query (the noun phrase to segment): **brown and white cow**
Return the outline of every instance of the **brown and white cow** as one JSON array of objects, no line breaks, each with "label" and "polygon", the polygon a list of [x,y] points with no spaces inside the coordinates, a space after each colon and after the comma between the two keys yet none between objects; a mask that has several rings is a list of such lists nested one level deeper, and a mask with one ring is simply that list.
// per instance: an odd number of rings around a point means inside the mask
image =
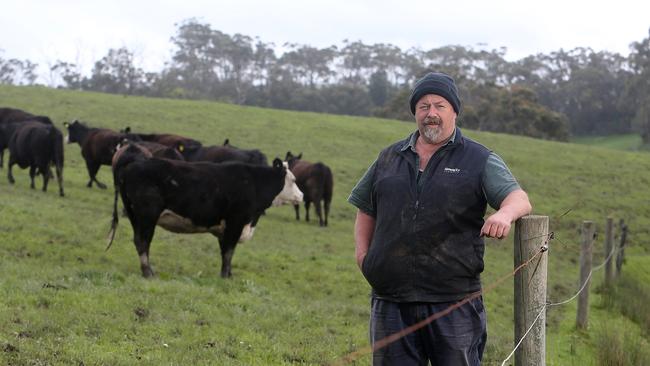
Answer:
[{"label": "brown and white cow", "polygon": [[258,219],[265,209],[273,205],[301,202],[302,194],[296,185],[294,176],[280,159],[275,159],[271,167],[259,166],[234,162],[217,164],[208,162],[188,162],[146,157],[134,146],[120,157],[113,168],[116,188],[113,217],[108,246],[112,243],[117,225],[117,200],[120,195],[133,229],[135,246],[139,256],[143,276],[149,277],[154,274],[149,262],[149,249],[156,225],[176,233],[211,233],[218,238],[222,256],[221,277],[231,277],[231,261],[237,243],[251,238]]},{"label": "brown and white cow", "polygon": [[[309,216],[310,202],[314,203],[316,213],[319,219],[319,225],[323,227],[328,225],[328,219],[333,189],[333,177],[330,168],[321,162],[313,163],[301,160],[302,153],[295,157],[289,150],[286,155],[285,160],[288,164],[289,168],[295,176],[297,185],[304,194],[305,214],[306,221],[310,221]],[[296,220],[299,220],[299,204],[294,204]],[[323,201],[324,215],[321,210],[321,201]]]},{"label": "brown and white cow", "polygon": [[30,168],[29,172],[31,180],[30,188],[35,189],[34,179],[36,174],[41,174],[43,178],[43,184],[42,191],[47,191],[48,182],[51,175],[50,165],[55,165],[56,174],[59,188],[59,195],[64,196],[63,184],[62,179],[64,160],[63,139],[63,135],[57,128],[52,125],[42,123],[37,121],[31,122],[22,122],[13,134],[9,144],[9,149],[10,153],[8,165],[8,180],[13,185],[15,181],[11,171],[14,164],[18,164],[22,168]]}]

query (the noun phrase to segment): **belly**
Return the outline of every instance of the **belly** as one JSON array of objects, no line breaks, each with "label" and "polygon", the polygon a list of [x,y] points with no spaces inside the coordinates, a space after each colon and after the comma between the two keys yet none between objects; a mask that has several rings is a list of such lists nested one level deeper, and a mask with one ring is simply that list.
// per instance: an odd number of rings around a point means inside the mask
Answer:
[{"label": "belly", "polygon": [[[197,226],[188,218],[181,216],[170,210],[165,209],[161,214],[157,222],[157,225],[171,232],[187,234],[200,233],[210,233],[220,238],[222,237],[226,226],[225,220],[221,220],[219,224],[207,227],[208,226]],[[243,242],[252,239],[255,228],[248,223],[243,229],[240,235],[238,242]]]}]

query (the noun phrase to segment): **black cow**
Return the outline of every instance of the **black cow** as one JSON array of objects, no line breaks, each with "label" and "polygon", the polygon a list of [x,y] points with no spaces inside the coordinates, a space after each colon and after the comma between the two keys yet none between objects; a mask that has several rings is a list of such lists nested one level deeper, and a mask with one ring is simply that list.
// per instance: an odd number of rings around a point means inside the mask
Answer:
[{"label": "black cow", "polygon": [[149,249],[156,225],[177,233],[199,233],[210,232],[219,239],[222,259],[221,277],[231,277],[231,262],[237,242],[250,239],[261,213],[272,204],[281,204],[285,202],[300,202],[303,196],[295,184],[295,178],[280,159],[275,159],[272,168],[234,162],[219,164],[204,162],[195,163],[147,157],[138,146],[130,146],[118,158],[114,166],[115,194],[113,217],[108,246],[112,243],[117,225],[117,200],[120,195],[133,229],[135,246],[140,258],[141,269],[144,277],[152,276],[153,272],[149,263]]},{"label": "black cow", "polygon": [[139,141],[138,137],[131,134],[117,132],[109,129],[101,128],[91,128],[76,120],[71,123],[63,123],[68,130],[67,143],[78,143],[81,148],[81,154],[85,161],[90,179],[86,186],[91,188],[94,181],[100,189],[105,189],[106,185],[98,181],[96,178],[97,173],[101,165],[111,165],[112,161],[112,157],[115,152],[118,145],[125,139],[133,141]]},{"label": "black cow", "polygon": [[[306,221],[309,221],[309,214],[310,202],[314,203],[316,213],[319,219],[319,225],[323,227],[328,225],[328,217],[332,198],[333,186],[333,176],[330,168],[321,162],[313,163],[301,160],[302,153],[295,157],[289,150],[286,155],[285,160],[288,164],[289,168],[295,176],[297,185],[304,194],[305,214]],[[299,220],[299,204],[294,204],[296,220]],[[321,212],[321,201],[323,201],[324,211],[324,216]]]},{"label": "black cow", "polygon": [[203,147],[186,156],[186,160],[195,162],[204,161],[217,163],[229,161],[236,161],[255,165],[268,166],[267,156],[257,149],[242,149],[234,147],[227,142],[227,139],[223,146],[214,145],[214,146]]},{"label": "black cow", "polygon": [[11,184],[16,183],[12,174],[12,168],[14,164],[18,164],[23,169],[29,167],[29,172],[31,180],[30,188],[35,189],[34,179],[35,175],[40,173],[43,178],[43,192],[47,191],[48,182],[51,175],[50,164],[55,165],[56,175],[59,188],[59,195],[64,196],[63,184],[62,179],[64,161],[63,138],[62,133],[54,126],[41,123],[37,121],[21,123],[12,136],[9,145],[10,154],[8,166],[8,179]]},{"label": "black cow", "polygon": [[4,163],[4,150],[8,147],[10,139],[18,125],[23,122],[28,121],[32,122],[37,121],[42,123],[51,125],[53,124],[50,118],[46,116],[38,116],[22,110],[13,108],[0,108],[0,168],[2,168]]},{"label": "black cow", "polygon": [[193,154],[202,147],[202,143],[197,140],[182,136],[173,134],[160,134],[152,133],[148,134],[136,133],[132,133],[130,127],[127,127],[119,132],[129,134],[132,136],[136,136],[138,140],[156,143],[175,149],[183,155],[184,160],[189,160],[188,157]]}]

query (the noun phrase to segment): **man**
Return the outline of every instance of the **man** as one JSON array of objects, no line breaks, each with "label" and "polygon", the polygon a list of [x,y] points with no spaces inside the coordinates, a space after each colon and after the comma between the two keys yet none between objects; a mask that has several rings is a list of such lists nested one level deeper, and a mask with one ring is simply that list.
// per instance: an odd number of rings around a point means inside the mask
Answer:
[{"label": "man", "polygon": [[[429,73],[415,83],[409,101],[411,113],[416,117],[417,129],[409,137],[384,149],[352,191],[348,201],[358,208],[355,225],[356,261],[372,289],[370,335],[372,344],[451,306],[465,297],[481,289],[480,274],[483,270],[484,236],[502,239],[507,236],[514,221],[531,212],[531,207],[527,195],[520,187],[501,158],[483,146],[462,135],[455,122],[462,106],[454,80],[445,73]],[[374,365],[466,365],[480,365],[487,335],[485,314],[482,299],[478,297],[422,328],[373,352]],[[484,220],[487,203],[497,211]]]}]

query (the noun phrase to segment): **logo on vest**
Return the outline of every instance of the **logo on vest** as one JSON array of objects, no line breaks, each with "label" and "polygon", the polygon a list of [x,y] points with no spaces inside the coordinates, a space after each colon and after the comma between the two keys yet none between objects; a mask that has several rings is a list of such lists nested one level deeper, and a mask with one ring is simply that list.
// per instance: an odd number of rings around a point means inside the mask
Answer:
[{"label": "logo on vest", "polygon": [[444,169],[444,173],[451,174],[458,174],[462,171],[458,168],[453,168],[445,167]]}]

